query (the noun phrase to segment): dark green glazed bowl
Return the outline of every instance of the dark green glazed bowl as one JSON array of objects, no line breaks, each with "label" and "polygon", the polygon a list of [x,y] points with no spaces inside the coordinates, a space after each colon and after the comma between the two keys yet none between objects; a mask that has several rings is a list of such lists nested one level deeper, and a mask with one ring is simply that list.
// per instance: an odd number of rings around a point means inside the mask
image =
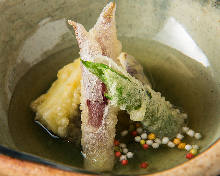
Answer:
[{"label": "dark green glazed bowl", "polygon": [[[157,154],[146,156],[153,163],[153,167],[143,171],[119,170],[113,174],[145,174],[177,176],[181,175],[215,175],[220,174],[220,88],[220,1],[215,0],[121,0],[116,0],[117,8],[116,16],[118,35],[123,45],[123,50],[135,56],[143,65],[147,72],[153,76],[157,89],[167,96],[170,101],[183,108],[189,115],[189,125],[194,129],[201,132],[205,137],[197,143],[201,146],[200,154],[192,160],[185,162],[184,154],[177,150],[160,152]],[[49,138],[33,121],[33,115],[29,108],[29,103],[47,89],[51,82],[55,79],[57,70],[77,57],[79,51],[71,29],[66,23],[67,19],[73,19],[83,24],[88,29],[93,26],[102,8],[107,4],[106,0],[23,0],[0,0],[0,107],[0,174],[11,175],[56,175],[70,175],[95,174],[81,168],[82,160],[73,146],[67,146],[68,150],[58,152],[57,148],[61,147],[65,144],[50,142]],[[72,162],[73,157],[78,162]],[[22,77],[22,82],[18,82]]]}]

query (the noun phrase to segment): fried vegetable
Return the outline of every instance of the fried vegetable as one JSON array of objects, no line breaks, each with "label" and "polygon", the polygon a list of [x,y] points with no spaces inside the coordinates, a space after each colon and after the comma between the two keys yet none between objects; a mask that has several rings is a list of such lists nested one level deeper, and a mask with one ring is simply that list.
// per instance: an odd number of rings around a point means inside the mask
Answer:
[{"label": "fried vegetable", "polygon": [[151,84],[146,75],[144,74],[142,65],[132,56],[126,53],[127,52],[122,52],[117,59],[118,59],[123,69],[127,71],[130,75],[134,77],[140,81],[145,85],[149,85],[151,88]]},{"label": "fried vegetable", "polygon": [[[117,121],[117,117],[118,109],[110,105],[110,104],[104,96],[105,89],[105,85],[94,75],[89,72],[83,65],[82,67],[81,105],[82,114],[81,115],[82,127],[81,125],[82,136],[81,143],[84,155],[84,168],[88,170],[99,171],[110,171],[113,169],[115,160],[114,149],[115,128]],[[87,32],[85,28],[81,24],[68,20],[69,24],[73,26],[80,51],[80,56],[82,60],[86,60],[93,61],[93,58],[98,55],[106,56],[112,59],[112,60],[116,60],[117,56],[121,53],[121,42],[117,39],[115,18],[116,4],[111,2],[105,6],[100,15],[95,25]]]},{"label": "fried vegetable", "polygon": [[65,66],[58,72],[57,77],[58,77],[46,94],[41,95],[41,96],[31,103],[31,108],[36,114],[35,120],[39,121],[42,124],[49,130],[50,130],[55,134],[61,137],[67,137],[68,133],[68,126],[70,122],[78,113],[78,107],[80,103],[80,85],[81,77],[80,60],[76,59],[74,62],[69,64]]},{"label": "fried vegetable", "polygon": [[[79,64],[69,63],[71,64],[67,65],[59,71],[58,76],[58,80],[53,84],[55,84],[52,89],[48,91],[48,93],[43,95],[31,103],[31,108],[37,113],[36,117],[36,121],[37,120],[52,132],[61,137],[66,137],[67,134],[70,140],[71,139],[75,139],[76,135],[77,134],[79,134],[80,129],[78,124],[78,122],[76,126],[76,122],[73,118],[72,122],[70,119],[78,115],[77,109],[79,106],[79,102],[80,90],[81,88],[79,79],[74,79],[72,83],[73,86],[75,81],[79,85],[74,88],[71,89],[73,96],[75,92],[75,97],[77,98],[73,101],[72,96],[68,96],[65,100],[66,101],[72,101],[74,107],[66,109],[64,114],[71,114],[67,117],[68,121],[69,119],[68,130],[66,125],[63,128],[60,124],[58,127],[55,127],[53,120],[45,120],[46,115],[45,114],[51,110],[50,114],[53,114],[55,120],[56,119],[60,119],[63,117],[59,117],[58,112],[55,112],[55,107],[54,110],[52,105],[48,106],[47,104],[49,100],[52,96],[56,96],[58,95],[57,91],[59,88],[60,84],[64,84],[61,82],[62,77],[64,77],[64,74],[70,74],[66,72],[68,71],[68,70],[73,72],[69,75],[73,74],[72,73],[77,75],[81,75],[81,69],[79,68]],[[119,60],[122,67],[126,70],[131,74],[129,71],[135,72],[134,76],[145,84],[149,84],[149,82],[143,72],[143,69],[141,65],[136,61],[134,57],[131,56],[126,53],[122,52],[117,59]],[[60,131],[64,128],[64,133],[62,132],[58,132],[59,126],[60,127]],[[64,112],[64,111],[63,107],[58,108],[63,112]],[[79,62],[79,59],[77,59],[76,62]],[[77,122],[81,120],[79,119],[78,118]],[[76,73],[77,70],[80,73]],[[47,97],[50,95],[50,98]],[[81,136],[82,135],[77,135],[77,136]],[[47,105],[47,109],[45,108]],[[51,119],[53,118],[49,118],[47,119]]]},{"label": "fried vegetable", "polygon": [[101,63],[97,63],[86,61],[81,60],[82,64],[92,73],[98,77],[107,87],[107,93],[104,95],[110,100],[111,104],[118,107],[122,110],[126,110],[130,114],[130,118],[135,121],[141,121],[145,128],[151,132],[155,133],[159,137],[167,136],[172,137],[176,135],[181,129],[184,124],[184,120],[185,114],[181,113],[178,109],[173,108],[170,102],[165,100],[158,91],[156,92],[148,86],[144,85],[139,81],[133,77],[125,73],[121,68],[121,74],[119,68],[117,71],[105,64]]}]

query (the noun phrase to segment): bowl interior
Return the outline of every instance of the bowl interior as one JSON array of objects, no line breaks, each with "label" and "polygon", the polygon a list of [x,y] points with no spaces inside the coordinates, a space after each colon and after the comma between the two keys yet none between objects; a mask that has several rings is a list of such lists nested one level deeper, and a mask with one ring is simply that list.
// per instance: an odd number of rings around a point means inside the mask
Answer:
[{"label": "bowl interior", "polygon": [[[219,45],[220,26],[219,19],[220,13],[218,2],[213,2],[201,0],[193,1],[145,0],[140,1],[122,0],[117,2],[117,21],[118,35],[123,45],[123,50],[134,56],[141,62],[155,89],[160,92],[171,102],[185,111],[189,116],[189,126],[205,135],[201,141],[196,141],[201,147],[201,153],[212,145],[220,136],[220,120],[219,116],[220,110],[220,54]],[[34,116],[29,107],[30,102],[48,89],[50,85],[56,78],[56,73],[61,67],[77,58],[79,50],[71,29],[66,23],[66,19],[73,19],[85,25],[88,30],[93,26],[101,10],[107,2],[99,0],[92,3],[88,0],[40,1],[29,1],[21,0],[16,2],[8,1],[0,2],[0,10],[5,11],[0,16],[1,27],[0,50],[0,79],[1,83],[0,102],[0,117],[2,122],[0,126],[0,144],[14,150],[27,153],[66,166],[73,171],[77,168],[82,168],[83,161],[79,146],[61,140],[53,139],[33,121]],[[175,149],[169,150],[165,147],[156,151],[150,150],[144,153],[139,152],[130,167],[122,168],[117,165],[113,172],[117,174],[130,174],[158,172],[175,166],[186,161],[185,152]],[[139,170],[137,161],[144,156],[151,165],[147,170]],[[193,143],[194,139],[186,138],[186,142]]]}]

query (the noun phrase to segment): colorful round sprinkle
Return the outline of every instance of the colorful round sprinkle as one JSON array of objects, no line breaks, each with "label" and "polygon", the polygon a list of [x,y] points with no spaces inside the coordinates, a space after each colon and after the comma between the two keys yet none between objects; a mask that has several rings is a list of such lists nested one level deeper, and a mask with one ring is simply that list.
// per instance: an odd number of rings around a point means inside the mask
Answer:
[{"label": "colorful round sprinkle", "polygon": [[127,165],[128,164],[128,160],[122,160],[121,163],[123,165]]},{"label": "colorful round sprinkle", "polygon": [[188,152],[189,151],[192,149],[192,146],[188,144],[185,146],[185,148]]},{"label": "colorful round sprinkle", "polygon": [[185,137],[181,134],[179,132],[176,136],[176,138],[177,138],[181,140]]},{"label": "colorful round sprinkle", "polygon": [[142,139],[146,140],[147,138],[147,133],[142,133],[141,136]]},{"label": "colorful round sprinkle", "polygon": [[154,133],[150,133],[148,136],[149,141],[150,140],[154,140],[156,137]]},{"label": "colorful round sprinkle", "polygon": [[127,135],[129,133],[127,132],[129,131],[125,130],[121,132],[121,136],[123,137]]},{"label": "colorful round sprinkle", "polygon": [[199,146],[197,145],[192,145],[192,149],[193,148],[198,150],[199,148]]},{"label": "colorful round sprinkle", "polygon": [[136,126],[137,128],[141,126],[141,124],[140,123],[136,123]]},{"label": "colorful round sprinkle", "polygon": [[187,153],[186,156],[187,159],[191,159],[195,156],[191,153]]},{"label": "colorful round sprinkle", "polygon": [[175,147],[175,144],[173,142],[169,141],[167,145],[169,145],[167,146],[171,148]]},{"label": "colorful round sprinkle", "polygon": [[159,144],[161,144],[161,140],[158,138],[157,137],[154,141]]},{"label": "colorful round sprinkle", "polygon": [[114,145],[117,146],[120,144],[118,140],[114,140]]},{"label": "colorful round sprinkle", "polygon": [[186,143],[180,143],[178,146],[179,149],[185,149]]},{"label": "colorful round sprinkle", "polygon": [[155,149],[159,148],[159,143],[154,143],[153,142],[152,147]]},{"label": "colorful round sprinkle", "polygon": [[128,153],[128,149],[127,148],[123,148],[123,153],[126,154]]},{"label": "colorful round sprinkle", "polygon": [[140,127],[135,130],[140,134],[143,132],[143,129]]},{"label": "colorful round sprinkle", "polygon": [[182,131],[185,133],[189,131],[189,127],[182,127]]},{"label": "colorful round sprinkle", "polygon": [[190,130],[185,133],[191,137],[193,137],[195,133],[194,131],[190,129]]},{"label": "colorful round sprinkle", "polygon": [[126,155],[121,155],[120,157],[120,161],[124,160],[128,160],[127,159]]},{"label": "colorful round sprinkle", "polygon": [[143,149],[147,150],[149,147],[149,145],[148,144],[144,144],[142,145]]},{"label": "colorful round sprinkle", "polygon": [[128,152],[127,154],[127,158],[133,158],[133,154],[134,155],[132,152]]},{"label": "colorful round sprinkle", "polygon": [[167,144],[169,142],[169,138],[167,137],[163,137],[162,140],[162,144]]},{"label": "colorful round sprinkle", "polygon": [[194,137],[199,140],[200,139],[202,138],[202,135],[199,133],[195,133]]},{"label": "colorful round sprinkle", "polygon": [[153,141],[152,140],[148,140],[147,139],[146,144],[151,145],[153,144]]},{"label": "colorful round sprinkle", "polygon": [[142,145],[145,144],[145,140],[140,140],[140,144]]},{"label": "colorful round sprinkle", "polygon": [[194,148],[190,150],[191,155],[192,154],[195,155],[197,154],[197,149]]},{"label": "colorful round sprinkle", "polygon": [[137,136],[137,131],[132,131],[132,133],[131,133],[133,137]]},{"label": "colorful round sprinkle", "polygon": [[115,152],[115,156],[118,157],[122,156],[121,155],[121,152],[117,151],[119,152]]},{"label": "colorful round sprinkle", "polygon": [[179,138],[175,138],[173,141],[174,144],[177,145],[181,143],[181,140]]},{"label": "colorful round sprinkle", "polygon": [[147,168],[148,167],[148,163],[146,162],[144,162],[140,164],[140,168]]},{"label": "colorful round sprinkle", "polygon": [[140,142],[141,141],[141,137],[140,136],[136,136],[135,139],[136,142]]}]

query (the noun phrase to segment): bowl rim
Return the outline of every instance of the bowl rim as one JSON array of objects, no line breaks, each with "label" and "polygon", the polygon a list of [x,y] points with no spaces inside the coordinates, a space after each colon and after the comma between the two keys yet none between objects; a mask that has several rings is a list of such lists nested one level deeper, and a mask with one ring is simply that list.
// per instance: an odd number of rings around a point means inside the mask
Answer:
[{"label": "bowl rim", "polygon": [[[21,175],[21,174],[25,176],[25,174],[32,176],[38,176],[40,173],[45,176],[63,175],[64,176],[73,176],[78,175],[76,176],[99,175],[103,175],[103,173],[94,172],[68,166],[50,161],[31,154],[16,151],[0,145],[0,174],[7,174],[15,176]],[[150,174],[146,174],[146,176],[180,176],[185,175],[190,176],[211,175],[215,175],[220,174],[220,169],[219,165],[220,161],[220,137],[214,143],[196,157],[192,159],[182,163],[172,168],[162,171]]]}]

